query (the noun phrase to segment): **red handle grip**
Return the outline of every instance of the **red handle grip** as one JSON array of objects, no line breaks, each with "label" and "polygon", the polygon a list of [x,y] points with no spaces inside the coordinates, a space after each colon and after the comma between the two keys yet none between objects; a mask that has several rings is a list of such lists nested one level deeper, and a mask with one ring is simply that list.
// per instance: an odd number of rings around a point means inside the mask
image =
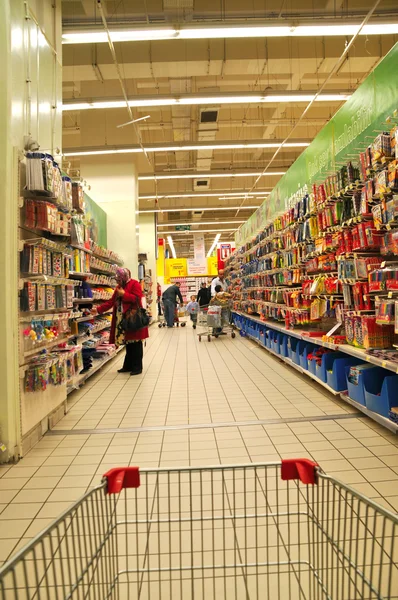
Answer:
[{"label": "red handle grip", "polygon": [[281,476],[282,480],[295,480],[299,479],[304,484],[317,484],[316,469],[318,464],[308,459],[284,459],[282,461]]},{"label": "red handle grip", "polygon": [[103,477],[107,479],[107,494],[111,494],[120,493],[121,490],[127,488],[138,488],[140,485],[140,475],[138,467],[118,467],[112,469],[105,473]]}]

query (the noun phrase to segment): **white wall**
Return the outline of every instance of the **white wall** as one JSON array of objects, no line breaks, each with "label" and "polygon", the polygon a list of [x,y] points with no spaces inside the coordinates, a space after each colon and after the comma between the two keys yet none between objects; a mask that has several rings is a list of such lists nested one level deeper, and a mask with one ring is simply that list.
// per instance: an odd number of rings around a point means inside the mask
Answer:
[{"label": "white wall", "polygon": [[154,319],[157,314],[156,305],[156,294],[157,290],[156,286],[157,282],[156,273],[156,247],[157,241],[156,234],[155,215],[150,213],[146,214],[139,214],[139,252],[147,254],[148,259],[146,263],[146,270],[150,269],[152,274],[152,298],[153,300],[151,308],[151,313]]},{"label": "white wall", "polygon": [[136,168],[133,160],[117,156],[84,157],[81,161],[81,175],[91,187],[89,193],[92,198],[107,214],[107,237],[108,247],[122,256],[126,267],[130,269],[135,279],[138,275],[138,182]]},{"label": "white wall", "polygon": [[8,447],[7,453],[0,453],[0,462],[19,454],[21,438],[20,403],[18,365],[18,307],[17,276],[18,262],[17,227],[19,186],[18,173],[18,156],[22,157],[25,136],[29,134],[39,142],[42,149],[55,155],[55,147],[61,148],[61,23],[60,0],[30,0],[26,3],[22,0],[0,0],[0,181],[0,280],[2,287],[0,298],[0,329],[2,333],[2,342],[0,346],[0,419],[1,439]]}]

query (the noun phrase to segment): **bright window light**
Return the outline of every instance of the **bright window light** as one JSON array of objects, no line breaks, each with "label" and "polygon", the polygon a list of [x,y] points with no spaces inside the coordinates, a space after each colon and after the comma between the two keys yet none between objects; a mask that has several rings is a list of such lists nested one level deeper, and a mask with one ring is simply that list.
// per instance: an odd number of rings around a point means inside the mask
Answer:
[{"label": "bright window light", "polygon": [[[197,39],[216,39],[272,37],[297,37],[344,36],[355,35],[359,29],[360,23],[344,24],[329,24],[280,26],[260,25],[253,25],[213,27],[202,27],[158,28],[115,30],[109,32],[113,42],[150,41],[180,39],[184,40]],[[94,31],[64,31],[62,38],[63,44],[108,43],[106,31],[96,30]],[[376,23],[365,25],[359,35],[386,35],[398,33],[398,23]]]},{"label": "bright window light", "polygon": [[207,257],[210,257],[216,246],[221,236],[220,232],[219,234],[216,235],[212,245],[209,250],[207,254]]},{"label": "bright window light", "polygon": [[279,176],[284,175],[287,171],[268,171],[264,173],[261,170],[256,172],[238,173],[231,172],[221,173],[210,173],[206,174],[194,173],[175,175],[176,174],[164,175],[157,175],[139,176],[137,180],[143,181],[158,180],[181,179],[198,179],[221,178],[247,177],[270,176]]},{"label": "bright window light", "polygon": [[169,235],[168,234],[167,239],[168,243],[172,254],[172,256],[174,259],[177,258],[173,241],[172,237]]},{"label": "bright window light", "polygon": [[[204,229],[196,229],[188,231],[174,231],[173,234],[174,237],[178,235],[184,235],[182,236],[192,235],[196,233],[207,233],[228,232],[233,232],[238,230],[238,228],[234,227],[236,228]],[[163,234],[168,232],[160,232],[160,235],[165,235]]]},{"label": "bright window light", "polygon": [[[191,105],[253,104],[270,103],[296,103],[300,102],[307,103],[314,99],[316,93],[297,93],[293,94],[281,92],[279,95],[246,95],[232,96],[232,95],[201,97],[177,97],[141,98],[134,100],[129,100],[129,106],[135,108],[144,108],[160,106]],[[63,103],[62,108],[63,112],[71,111],[97,109],[125,108],[126,104],[124,100],[108,100],[110,101],[74,102],[67,101]],[[325,93],[318,96],[315,101],[341,102],[346,100],[352,95],[348,93]]]},{"label": "bright window light", "polygon": [[[220,143],[214,142],[213,144],[199,145],[201,144],[183,145],[172,145],[152,146],[144,147],[145,152],[177,152],[182,151],[221,150],[244,149],[272,149],[281,147],[281,142],[264,143],[260,142],[248,143]],[[138,153],[143,152],[142,148],[138,147],[126,148],[117,148],[113,147],[108,149],[96,150],[66,151],[62,156],[69,157],[89,156]],[[284,144],[284,148],[304,148],[309,146],[309,142],[291,142]]]}]

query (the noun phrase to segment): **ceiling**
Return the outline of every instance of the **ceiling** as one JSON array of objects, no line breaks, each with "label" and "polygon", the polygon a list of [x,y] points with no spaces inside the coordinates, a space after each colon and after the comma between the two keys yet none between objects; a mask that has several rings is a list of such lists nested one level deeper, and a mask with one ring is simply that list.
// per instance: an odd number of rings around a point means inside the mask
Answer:
[{"label": "ceiling", "polygon": [[[200,223],[193,228],[206,230],[209,245],[214,238],[214,230],[222,229],[222,239],[231,239],[239,221],[246,220],[256,207],[303,150],[304,146],[283,148],[274,159],[267,175],[259,179],[254,173],[261,173],[275,152],[275,148],[212,148],[213,144],[273,143],[275,147],[289,135],[289,143],[309,143],[342,104],[342,99],[315,102],[300,121],[301,115],[309,102],[288,101],[290,96],[317,92],[331,73],[350,38],[343,35],[309,37],[208,38],[118,42],[114,44],[117,65],[107,43],[76,43],[63,45],[63,102],[123,100],[122,86],[118,78],[117,66],[129,100],[143,100],[144,106],[130,108],[134,120],[150,114],[150,118],[122,128],[116,126],[131,120],[126,107],[85,110],[65,110],[63,117],[63,151],[67,153],[96,148],[103,151],[108,147],[156,146],[159,150],[133,154],[140,174],[153,179],[139,181],[140,210],[161,210],[159,224],[173,223],[160,231],[175,231],[175,223]],[[156,28],[207,27],[234,25],[309,25],[360,23],[375,3],[369,0],[191,0],[101,0],[109,30],[138,29],[147,32]],[[362,35],[357,38],[343,63],[326,84],[323,94],[352,93],[398,39],[397,35]],[[105,31],[96,0],[62,0],[63,32]],[[383,0],[368,23],[396,23],[396,0]],[[151,106],[160,95],[164,98],[183,97],[189,102],[199,97],[201,104]],[[173,237],[178,254],[187,253],[192,241],[191,235],[174,233]],[[220,102],[220,96],[267,96],[267,101]],[[80,168],[80,156],[68,156],[64,164],[75,174]],[[164,150],[158,146],[191,146],[199,143],[207,147],[199,150]],[[155,181],[153,174],[174,176]],[[194,209],[213,208],[209,211],[193,213]],[[206,178],[207,173],[227,176]],[[251,198],[243,195],[248,192],[256,192]],[[166,212],[171,209],[186,209],[180,212]],[[233,176],[238,173],[250,173],[244,176]],[[275,94],[285,99],[272,99]]]}]

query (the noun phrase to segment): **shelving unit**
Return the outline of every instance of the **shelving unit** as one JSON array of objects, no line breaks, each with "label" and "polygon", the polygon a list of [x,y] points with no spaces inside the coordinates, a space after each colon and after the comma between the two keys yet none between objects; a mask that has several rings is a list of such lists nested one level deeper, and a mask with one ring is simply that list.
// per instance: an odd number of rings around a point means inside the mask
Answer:
[{"label": "shelving unit", "polygon": [[[339,351],[398,374],[397,336],[398,332],[398,180],[398,148],[396,143],[398,126],[392,121],[392,130],[378,135],[370,146],[358,155],[357,160],[350,154],[350,160],[334,174],[293,196],[286,211],[263,224],[260,233],[237,250],[227,263],[226,271],[227,280],[234,299],[234,310],[255,322],[334,351]],[[320,335],[311,340],[305,331]],[[302,370],[310,378],[312,373]]]},{"label": "shelving unit", "polygon": [[[105,320],[103,316],[88,315],[76,317],[78,305],[98,303],[108,300],[115,285],[114,274],[118,264],[122,264],[122,259],[109,250],[100,248],[89,239],[89,230],[85,223],[83,195],[77,183],[72,207],[72,198],[63,187],[61,175],[52,161],[46,161],[46,169],[57,170],[52,181],[58,182],[57,193],[38,193],[33,190],[23,190],[20,201],[19,228],[19,249],[21,253],[19,284],[22,299],[28,284],[31,302],[24,302],[31,310],[20,310],[20,332],[19,355],[20,359],[22,435],[26,435],[35,427],[41,428],[41,421],[63,404],[65,411],[67,394],[80,385],[116,355],[116,349],[110,345],[104,360],[94,360],[93,367],[81,375],[74,375],[74,368],[81,369],[81,351],[99,350],[109,337],[102,333],[110,328],[110,319]],[[83,296],[85,292],[75,290],[80,286],[85,286],[87,281],[94,287],[98,286],[97,298],[76,298],[77,292]],[[91,321],[94,325],[90,331],[70,333],[71,323],[82,323]],[[37,373],[35,388],[29,389],[32,371]],[[60,352],[60,344],[67,347]],[[54,377],[60,377],[57,385]],[[73,384],[67,382],[73,376]],[[79,208],[74,204],[77,198]],[[58,369],[50,375],[51,369]],[[50,302],[57,303],[53,307]]]},{"label": "shelving unit", "polygon": [[190,302],[190,295],[195,295],[196,297],[203,282],[207,284],[208,280],[208,276],[188,276],[186,277],[176,277],[170,279],[171,283],[181,282],[181,286],[180,289],[185,302]]}]

